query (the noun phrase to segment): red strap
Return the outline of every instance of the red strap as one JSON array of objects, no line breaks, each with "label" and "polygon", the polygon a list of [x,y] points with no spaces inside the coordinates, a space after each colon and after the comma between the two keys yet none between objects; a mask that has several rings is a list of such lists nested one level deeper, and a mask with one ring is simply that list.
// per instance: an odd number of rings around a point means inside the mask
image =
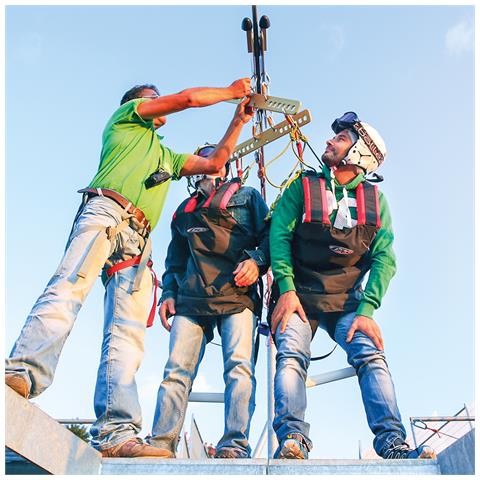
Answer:
[{"label": "red strap", "polygon": [[219,209],[225,210],[228,203],[233,195],[238,191],[240,187],[240,182],[236,182],[231,184],[225,192],[219,205]]},{"label": "red strap", "polygon": [[302,181],[304,192],[304,196],[305,214],[304,223],[308,223],[311,222],[311,202],[310,187],[309,180],[307,176],[302,177]]},{"label": "red strap", "polygon": [[189,213],[193,212],[196,208],[198,201],[197,196],[199,195],[197,194],[189,200],[185,206],[184,211],[185,213]]},{"label": "red strap", "polygon": [[356,193],[357,215],[357,224],[360,225],[365,225],[366,221],[365,199],[364,192],[364,188],[362,183],[359,183],[356,189]]},{"label": "red strap", "polygon": [[331,223],[328,215],[328,204],[326,196],[325,178],[320,178],[320,188],[322,203],[322,223],[326,224],[330,224]]},{"label": "red strap", "polygon": [[[127,260],[116,264],[108,268],[106,273],[109,278],[111,276],[118,271],[140,263],[141,259],[141,255],[138,255]],[[154,263],[150,261],[146,264],[150,267]]]},{"label": "red strap", "polygon": [[210,195],[206,201],[202,206],[201,208],[208,208],[212,200],[216,193],[216,190],[214,190]]},{"label": "red strap", "polygon": [[376,227],[379,229],[381,227],[381,223],[380,210],[379,201],[378,186],[376,185],[374,185],[375,198],[376,216]]},{"label": "red strap", "polygon": [[[152,326],[154,321],[155,316],[155,312],[157,300],[157,296],[158,280],[154,271],[152,267],[153,263],[150,259],[147,264],[153,276],[153,283],[154,297],[153,304],[151,308],[147,322],[147,328]],[[112,275],[120,270],[139,264],[141,260],[141,255],[139,255],[127,260],[116,264],[108,268],[106,272],[108,277],[112,276]]]},{"label": "red strap", "polygon": [[154,282],[153,283],[154,297],[152,306],[148,318],[146,327],[148,328],[152,326],[154,322],[156,309],[157,301],[157,296],[158,280],[154,271],[153,268],[150,268],[151,272],[152,273]]}]

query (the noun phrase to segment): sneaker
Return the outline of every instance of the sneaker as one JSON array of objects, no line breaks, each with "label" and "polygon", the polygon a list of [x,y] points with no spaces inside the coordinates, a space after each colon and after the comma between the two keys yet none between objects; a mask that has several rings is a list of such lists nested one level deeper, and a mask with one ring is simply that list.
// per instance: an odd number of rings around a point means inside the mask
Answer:
[{"label": "sneaker", "polygon": [[30,388],[28,383],[22,375],[15,373],[11,373],[9,374],[5,374],[5,384],[11,388],[20,395],[26,399],[28,399],[30,392]]},{"label": "sneaker", "polygon": [[396,439],[382,454],[383,459],[435,459],[436,455],[433,449],[427,445],[421,446],[416,449],[411,449],[409,445],[400,439]]},{"label": "sneaker", "polygon": [[224,447],[226,448],[221,448],[217,450],[214,456],[214,458],[230,458],[230,459],[234,458],[238,459],[239,458],[248,458],[248,455],[240,449],[232,448]]},{"label": "sneaker", "polygon": [[101,451],[102,457],[125,457],[129,458],[138,457],[154,457],[173,458],[174,456],[173,452],[162,448],[155,447],[144,442],[139,438],[134,438],[110,448]]},{"label": "sneaker", "polygon": [[287,435],[281,442],[274,455],[274,458],[283,459],[308,459],[308,448],[304,438],[299,434],[293,433]]}]

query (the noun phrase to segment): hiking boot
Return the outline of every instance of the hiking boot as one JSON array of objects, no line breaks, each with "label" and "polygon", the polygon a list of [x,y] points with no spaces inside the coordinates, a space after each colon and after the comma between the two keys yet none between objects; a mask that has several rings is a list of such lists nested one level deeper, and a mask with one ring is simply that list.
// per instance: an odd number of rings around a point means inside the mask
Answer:
[{"label": "hiking boot", "polygon": [[247,454],[241,450],[234,448],[230,448],[226,447],[220,449],[215,453],[214,458],[225,458],[223,459],[229,458],[231,459],[248,458]]},{"label": "hiking boot", "polygon": [[162,448],[155,447],[144,442],[139,438],[132,438],[121,444],[101,451],[102,457],[126,457],[130,458],[137,457],[154,457],[173,458],[174,456],[173,452]]},{"label": "hiking boot", "polygon": [[411,449],[408,444],[404,442],[400,439],[396,439],[388,448],[383,451],[382,456],[385,459],[435,459],[436,455],[433,449],[427,445],[421,446],[416,449]]},{"label": "hiking boot", "polygon": [[308,459],[308,447],[304,439],[300,434],[293,433],[287,435],[281,442],[274,455],[274,458],[279,459]]},{"label": "hiking boot", "polygon": [[15,373],[5,374],[5,384],[11,388],[20,395],[26,399],[28,399],[30,392],[30,388],[28,383],[22,375]]}]

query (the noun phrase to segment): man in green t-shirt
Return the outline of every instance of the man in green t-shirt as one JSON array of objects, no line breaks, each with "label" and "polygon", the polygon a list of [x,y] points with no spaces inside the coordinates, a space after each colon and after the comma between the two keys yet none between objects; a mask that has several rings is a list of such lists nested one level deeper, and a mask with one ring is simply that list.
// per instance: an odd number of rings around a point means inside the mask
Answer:
[{"label": "man in green t-shirt", "polygon": [[189,154],[178,154],[162,144],[155,130],[165,124],[167,115],[189,108],[209,106],[219,102],[249,96],[251,79],[243,78],[224,88],[191,88],[172,95],[161,96],[154,85],[138,85],[125,93],[118,108],[109,120],[103,133],[103,143],[99,168],[88,188],[80,190],[84,195],[61,262],[46,288],[35,304],[6,362],[5,383],[25,398],[36,397],[51,384],[63,345],[72,328],[79,310],[101,271],[105,288],[105,317],[101,353],[94,398],[96,421],[91,428],[92,444],[103,456],[124,457],[152,456],[171,457],[171,452],[147,444],[135,436],[141,431],[141,413],[135,379],[143,354],[145,327],[150,325],[155,311],[149,309],[152,287],[156,288],[156,277],[149,271],[151,247],[150,233],[157,223],[163,207],[170,182],[189,175],[218,172],[231,156],[242,128],[253,116],[242,101],[237,108],[234,116],[218,146],[207,158]]}]

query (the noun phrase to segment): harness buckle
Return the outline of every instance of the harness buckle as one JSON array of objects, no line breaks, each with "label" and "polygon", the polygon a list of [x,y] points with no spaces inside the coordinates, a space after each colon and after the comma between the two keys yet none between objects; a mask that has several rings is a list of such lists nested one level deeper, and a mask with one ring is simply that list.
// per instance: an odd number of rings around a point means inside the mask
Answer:
[{"label": "harness buckle", "polygon": [[114,229],[115,231],[114,227],[110,226],[107,226],[106,229],[106,233],[108,240],[112,240],[112,239],[115,235],[116,231],[115,233]]}]

